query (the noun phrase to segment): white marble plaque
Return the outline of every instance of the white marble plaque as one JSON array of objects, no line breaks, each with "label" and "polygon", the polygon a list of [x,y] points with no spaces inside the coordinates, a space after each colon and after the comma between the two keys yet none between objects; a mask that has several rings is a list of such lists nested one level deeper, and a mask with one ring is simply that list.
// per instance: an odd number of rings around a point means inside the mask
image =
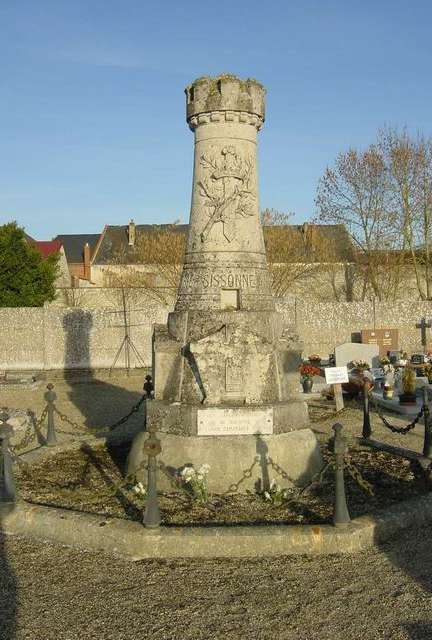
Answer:
[{"label": "white marble plaque", "polygon": [[240,435],[273,434],[273,407],[268,409],[250,410],[242,408],[216,408],[202,409],[197,411],[197,431],[198,435],[215,435],[219,436],[228,435]]}]

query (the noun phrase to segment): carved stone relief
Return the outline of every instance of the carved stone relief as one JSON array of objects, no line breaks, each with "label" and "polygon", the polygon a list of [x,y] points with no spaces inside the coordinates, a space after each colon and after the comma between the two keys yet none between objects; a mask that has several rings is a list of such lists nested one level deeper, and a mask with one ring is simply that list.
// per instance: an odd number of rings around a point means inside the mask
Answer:
[{"label": "carved stone relief", "polygon": [[198,184],[200,191],[200,195],[204,198],[205,206],[209,211],[209,218],[200,235],[202,243],[206,242],[210,232],[215,224],[220,223],[222,227],[222,234],[226,241],[230,242],[235,238],[236,232],[235,223],[237,219],[255,215],[256,197],[254,193],[253,171],[254,163],[252,158],[241,158],[233,145],[222,148],[219,153],[203,154],[200,159],[200,163],[205,172],[205,177]]}]

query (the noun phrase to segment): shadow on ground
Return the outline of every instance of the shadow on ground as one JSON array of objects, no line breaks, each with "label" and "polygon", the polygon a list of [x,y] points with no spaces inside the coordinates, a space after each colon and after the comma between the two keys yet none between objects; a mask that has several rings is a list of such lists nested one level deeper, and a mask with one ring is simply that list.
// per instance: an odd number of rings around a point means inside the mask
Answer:
[{"label": "shadow on ground", "polygon": [[[432,547],[429,536],[417,537],[408,533],[407,534],[377,545],[387,556],[395,568],[399,569],[416,582],[423,592],[420,597],[424,604],[424,611],[425,615],[423,620],[402,622],[401,627],[407,634],[410,640],[430,640],[432,636],[432,610],[430,604],[432,600]],[[403,593],[398,594],[403,597]]]},{"label": "shadow on ground", "polygon": [[63,326],[65,333],[65,360],[64,379],[69,386],[68,397],[71,403],[75,406],[81,417],[82,426],[92,429],[99,429],[103,432],[110,432],[107,442],[107,447],[114,461],[120,469],[124,455],[124,450],[118,455],[118,445],[127,442],[131,443],[134,435],[145,428],[145,404],[132,414],[125,424],[111,430],[117,422],[130,413],[132,409],[140,400],[143,394],[142,388],[147,370],[143,370],[142,377],[139,381],[139,391],[131,390],[117,384],[95,378],[91,369],[86,372],[84,379],[78,375],[76,370],[69,367],[74,366],[83,366],[87,367],[91,364],[90,339],[92,324],[92,316],[89,312],[82,309],[75,309],[64,317]]},{"label": "shadow on ground", "polygon": [[2,510],[6,508],[0,506],[0,638],[3,640],[14,640],[16,636],[17,593],[17,584],[15,575],[9,563],[7,552],[6,539],[2,532],[1,523],[1,518]]}]

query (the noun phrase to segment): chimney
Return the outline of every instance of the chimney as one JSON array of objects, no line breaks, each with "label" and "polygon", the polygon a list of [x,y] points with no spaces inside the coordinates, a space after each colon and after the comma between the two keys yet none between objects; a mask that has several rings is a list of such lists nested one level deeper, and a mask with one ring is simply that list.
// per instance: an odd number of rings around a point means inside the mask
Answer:
[{"label": "chimney", "polygon": [[131,219],[128,226],[128,242],[129,246],[133,247],[135,245],[136,229],[133,219]]},{"label": "chimney", "polygon": [[84,279],[89,280],[90,280],[90,271],[91,267],[90,260],[90,247],[88,242],[86,242],[84,246]]}]

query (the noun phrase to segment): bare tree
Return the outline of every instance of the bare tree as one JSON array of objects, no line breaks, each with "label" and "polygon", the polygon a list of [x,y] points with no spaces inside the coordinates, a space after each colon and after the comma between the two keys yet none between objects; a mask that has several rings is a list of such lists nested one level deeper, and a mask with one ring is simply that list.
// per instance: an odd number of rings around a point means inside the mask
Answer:
[{"label": "bare tree", "polygon": [[393,224],[394,233],[402,240],[400,248],[404,256],[404,263],[414,275],[419,297],[423,299],[432,299],[430,253],[430,237],[432,217],[432,142],[420,136],[414,139],[410,137],[406,130],[386,129],[379,133],[379,144],[386,161],[388,172],[388,183],[392,214],[388,221]]},{"label": "bare tree", "polygon": [[321,229],[312,224],[294,225],[289,223],[293,214],[279,211],[275,209],[266,209],[261,213],[267,257],[272,278],[273,295],[282,296],[292,293],[297,295],[307,290],[308,294],[318,298],[326,299],[331,298],[340,299],[348,295],[347,288],[341,285],[341,273],[345,273],[345,265],[339,262],[338,255],[337,238],[323,234]]},{"label": "bare tree", "polygon": [[127,296],[131,295],[131,289],[138,287],[146,290],[152,299],[166,305],[172,304],[176,296],[181,274],[185,245],[185,234],[174,224],[162,227],[156,226],[149,232],[138,234],[133,247],[125,246],[115,253],[112,259],[112,266],[106,270],[106,281],[109,286],[124,288],[129,290]]},{"label": "bare tree", "polygon": [[362,152],[352,149],[337,156],[334,167],[327,168],[318,185],[316,201],[318,212],[317,220],[326,223],[345,224],[356,248],[355,254],[357,269],[357,276],[361,277],[362,283],[360,295],[361,299],[367,297],[369,289],[380,300],[395,296],[398,285],[398,278],[389,281],[389,274],[395,274],[395,261],[399,256],[394,251],[398,246],[398,237],[395,226],[395,212],[389,210],[389,182],[385,156],[382,149],[377,145],[372,145]]}]

